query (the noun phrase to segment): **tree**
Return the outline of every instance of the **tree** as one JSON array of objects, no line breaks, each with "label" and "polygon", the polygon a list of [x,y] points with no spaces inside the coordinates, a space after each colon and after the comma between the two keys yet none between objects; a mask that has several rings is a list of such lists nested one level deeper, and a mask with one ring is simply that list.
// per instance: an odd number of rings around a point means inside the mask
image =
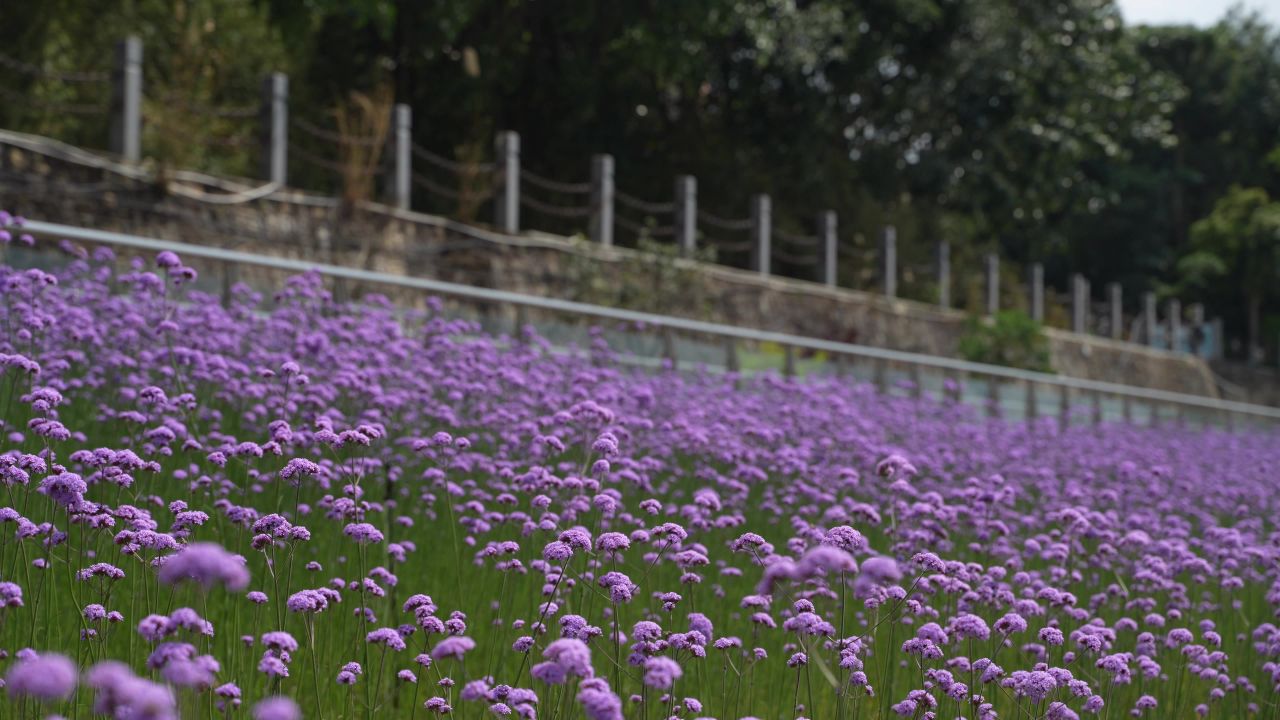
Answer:
[{"label": "tree", "polygon": [[1234,186],[1217,202],[1209,215],[1193,224],[1191,230],[1192,251],[1179,260],[1178,268],[1185,282],[1194,286],[1212,288],[1224,293],[1236,292],[1242,296],[1248,311],[1248,340],[1251,360],[1261,346],[1261,315],[1263,303],[1268,295],[1275,292],[1280,271],[1280,202],[1272,201],[1264,189]]}]

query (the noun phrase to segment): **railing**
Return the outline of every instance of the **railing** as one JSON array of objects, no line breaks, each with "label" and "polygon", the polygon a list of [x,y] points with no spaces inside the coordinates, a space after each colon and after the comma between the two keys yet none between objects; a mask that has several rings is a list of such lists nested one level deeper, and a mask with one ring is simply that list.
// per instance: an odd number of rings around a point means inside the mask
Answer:
[{"label": "railing", "polygon": [[[222,118],[235,127],[229,138],[204,138],[215,145],[256,145],[265,186],[236,196],[236,201],[264,198],[288,185],[291,160],[309,169],[311,179],[336,179],[371,186],[380,180],[389,203],[402,210],[412,209],[414,196],[453,217],[473,218],[483,205],[491,207],[494,227],[510,235],[532,228],[567,234],[583,233],[602,246],[614,245],[616,235],[634,245],[641,237],[672,241],[685,255],[693,256],[701,245],[714,251],[717,262],[748,268],[762,276],[779,274],[811,280],[829,287],[838,287],[841,248],[834,211],[819,212],[811,231],[775,228],[769,195],[752,195],[746,216],[717,214],[699,205],[696,178],[677,176],[670,199],[646,200],[616,188],[613,157],[601,153],[591,158],[589,179],[569,182],[535,173],[521,166],[521,139],[515,131],[501,131],[495,138],[493,159],[453,158],[415,143],[412,108],[401,103],[393,107],[386,137],[346,135],[324,122],[290,114],[288,80],[281,72],[264,77],[259,104],[194,107],[176,97],[165,104],[183,106],[207,116]],[[1202,305],[1188,305],[1186,314],[1177,298],[1167,301],[1164,319],[1160,318],[1154,293],[1145,293],[1133,323],[1125,322],[1123,295],[1118,284],[1109,284],[1101,312],[1094,303],[1088,279],[1074,274],[1070,289],[1070,330],[1219,358],[1224,347],[1221,318],[1208,319]],[[85,112],[110,114],[110,150],[130,164],[142,159],[142,43],[136,36],[120,42],[112,72],[55,72],[0,54],[0,71],[42,78],[81,94],[83,87],[109,90],[110,101],[42,107],[36,100],[0,95],[0,100],[43,112]],[[879,252],[869,258],[880,292],[896,297],[900,275],[895,228],[883,227]],[[992,254],[968,271],[981,273],[986,287],[983,311],[992,316],[999,308],[999,260]],[[939,242],[935,272],[938,305],[952,305],[952,265],[949,245]],[[1043,267],[1033,262],[1028,278],[1030,314],[1039,322],[1045,319]]]},{"label": "railing", "polygon": [[318,272],[335,284],[335,294],[351,294],[351,284],[373,286],[383,293],[400,292],[420,303],[428,293],[451,299],[455,310],[480,317],[493,331],[504,330],[516,337],[537,312],[543,333],[552,339],[585,341],[581,320],[608,324],[610,346],[624,349],[639,360],[656,358],[675,366],[692,364],[718,371],[750,372],[771,367],[785,374],[841,373],[874,382],[883,392],[950,399],[982,406],[989,414],[1028,420],[1054,416],[1064,423],[1121,420],[1150,426],[1169,422],[1231,428],[1272,426],[1280,421],[1280,409],[1206,397],[1047,374],[945,358],[693,320],[353,268],[28,220],[20,231],[38,237],[117,247],[152,253],[168,250],[217,264],[223,288],[252,269],[276,273]]}]

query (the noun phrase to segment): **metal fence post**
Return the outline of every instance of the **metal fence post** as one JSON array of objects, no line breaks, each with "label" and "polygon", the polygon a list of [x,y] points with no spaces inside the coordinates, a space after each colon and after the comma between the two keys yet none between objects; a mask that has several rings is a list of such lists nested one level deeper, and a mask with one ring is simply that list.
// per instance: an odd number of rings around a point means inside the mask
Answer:
[{"label": "metal fence post", "polygon": [[988,417],[1001,417],[1001,409],[999,395],[999,385],[996,376],[989,376],[987,379],[987,389],[986,408]]},{"label": "metal fence post", "polygon": [[882,237],[882,287],[884,295],[891,297],[896,297],[897,289],[896,258],[896,229],[892,224],[884,227]]},{"label": "metal fence post", "polygon": [[985,256],[986,294],[986,315],[994,318],[999,308],[999,256],[995,253],[989,253]]},{"label": "metal fence post", "polygon": [[736,373],[740,371],[740,368],[737,351],[737,344],[734,338],[729,337],[725,339],[725,366],[727,372]]},{"label": "metal fence post", "polygon": [[515,308],[515,316],[513,322],[513,336],[517,343],[521,344],[525,344],[527,340],[525,329],[529,322],[528,309],[525,305],[517,305]]},{"label": "metal fence post", "polygon": [[661,335],[662,345],[662,357],[669,365],[670,369],[674,370],[678,369],[678,355],[674,333],[670,328],[664,328]]},{"label": "metal fence post", "polygon": [[520,149],[519,134],[513,131],[501,131],[497,136],[495,145],[497,169],[499,174],[500,185],[495,201],[495,223],[500,231],[510,234],[519,233]]},{"label": "metal fence post", "polygon": [[938,293],[938,302],[941,307],[947,308],[951,307],[951,258],[949,241],[942,241],[937,244],[936,252]]},{"label": "metal fence post", "polygon": [[680,175],[675,178],[675,229],[678,248],[682,254],[689,256],[693,255],[696,249],[697,187],[696,178],[689,175]]},{"label": "metal fence post", "polygon": [[1207,337],[1205,330],[1205,310],[1202,303],[1194,303],[1188,306],[1190,331],[1189,348],[1191,353],[1197,355],[1203,355],[1203,346]]},{"label": "metal fence post", "polygon": [[1029,280],[1030,290],[1030,312],[1032,319],[1039,323],[1044,323],[1044,270],[1042,262],[1031,263]]},{"label": "metal fence post", "polygon": [[591,169],[591,203],[590,232],[592,239],[602,246],[609,246],[613,245],[615,184],[614,175],[614,158],[608,154],[593,155]]},{"label": "metal fence post", "polygon": [[1072,331],[1078,333],[1086,333],[1088,321],[1088,307],[1089,293],[1088,282],[1083,275],[1077,273],[1072,275]]},{"label": "metal fence post", "polygon": [[818,267],[818,281],[829,287],[837,287],[837,217],[834,211],[828,210],[819,213],[817,220],[817,235],[819,239],[820,253]]},{"label": "metal fence post", "polygon": [[757,194],[752,197],[751,216],[752,249],[751,262],[751,269],[761,275],[767,277],[771,270],[771,200],[767,194]]},{"label": "metal fence post", "polygon": [[392,150],[394,159],[392,197],[395,207],[405,210],[410,209],[411,183],[411,165],[412,111],[408,104],[399,103],[394,106],[392,119],[393,145]]},{"label": "metal fence post", "polygon": [[1181,316],[1182,312],[1180,300],[1172,297],[1167,304],[1168,323],[1169,335],[1169,349],[1175,352],[1179,350],[1178,342],[1181,329]]},{"label": "metal fence post", "polygon": [[1158,323],[1157,310],[1157,299],[1154,292],[1145,292],[1142,297],[1143,303],[1143,330],[1145,334],[1146,345],[1150,347],[1155,347],[1157,343],[1157,334],[1156,332]]},{"label": "metal fence post", "polygon": [[1110,326],[1109,333],[1111,338],[1118,340],[1123,339],[1123,321],[1122,286],[1117,282],[1112,282],[1108,284],[1108,293],[1110,317]]},{"label": "metal fence post", "polygon": [[143,48],[140,38],[136,36],[129,36],[116,45],[115,65],[112,75],[111,117],[109,150],[120,156],[128,163],[138,163],[141,157],[141,111],[143,72],[142,68]]},{"label": "metal fence post", "polygon": [[260,130],[261,176],[269,182],[283,185],[287,183],[288,167],[288,95],[289,87],[288,78],[284,73],[274,72],[263,79],[260,115],[259,114]]},{"label": "metal fence post", "polygon": [[1215,316],[1210,323],[1211,330],[1213,335],[1212,342],[1213,344],[1210,350],[1212,359],[1220,360],[1224,357],[1225,351],[1224,325],[1223,320],[1220,316]]}]

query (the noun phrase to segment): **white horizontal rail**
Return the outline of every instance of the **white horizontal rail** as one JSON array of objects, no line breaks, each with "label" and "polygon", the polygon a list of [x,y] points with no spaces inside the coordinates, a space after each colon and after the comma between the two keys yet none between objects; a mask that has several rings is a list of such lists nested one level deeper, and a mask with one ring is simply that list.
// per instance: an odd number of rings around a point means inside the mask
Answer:
[{"label": "white horizontal rail", "polygon": [[1280,420],[1280,408],[1270,407],[1181,393],[1057,375],[936,356],[872,347],[662,315],[434,280],[266,255],[37,221],[27,221],[23,228],[32,235],[135,248],[157,252],[167,250],[186,256],[295,272],[315,271],[331,277],[406,288],[485,302],[520,306],[579,316],[631,323],[754,342],[769,342],[785,346],[962,373],[1118,396],[1146,402],[1157,402]]}]

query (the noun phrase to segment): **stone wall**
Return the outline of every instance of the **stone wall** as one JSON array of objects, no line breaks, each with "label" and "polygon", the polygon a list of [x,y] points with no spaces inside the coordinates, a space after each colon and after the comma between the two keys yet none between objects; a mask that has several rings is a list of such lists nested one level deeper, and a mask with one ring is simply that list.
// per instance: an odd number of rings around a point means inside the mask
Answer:
[{"label": "stone wall", "polygon": [[[288,193],[238,204],[216,204],[187,196],[248,187],[208,177],[200,189],[185,175],[156,168],[124,176],[125,170],[108,162],[93,168],[83,156],[0,144],[0,207],[35,219],[284,256],[720,322],[813,337],[944,356],[955,356],[966,317],[960,312],[856,290],[829,288],[802,280],[760,276],[747,271],[621,248],[603,248],[580,240],[532,233],[512,237],[441,218],[370,205],[349,208],[329,199]],[[1212,376],[1203,360],[1149,348],[1050,329],[1048,333],[1053,368],[1060,373],[1076,377],[1206,395],[1218,393]],[[182,197],[173,191],[173,178],[181,179]]]}]

